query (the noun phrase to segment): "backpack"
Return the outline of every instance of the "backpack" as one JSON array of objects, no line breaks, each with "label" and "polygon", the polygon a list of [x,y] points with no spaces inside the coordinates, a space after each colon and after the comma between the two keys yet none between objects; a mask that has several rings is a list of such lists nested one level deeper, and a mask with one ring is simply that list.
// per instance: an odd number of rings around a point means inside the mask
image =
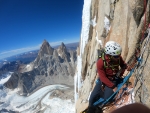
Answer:
[{"label": "backpack", "polygon": [[109,65],[108,67],[108,64],[105,59],[105,51],[102,47],[101,49],[97,49],[97,60],[92,63],[90,67],[91,70],[93,66],[101,57],[102,59],[104,64],[104,68],[106,71],[106,68],[111,68],[113,71],[115,69],[114,66],[119,66],[120,64],[120,60],[119,58],[119,63],[116,65]]}]

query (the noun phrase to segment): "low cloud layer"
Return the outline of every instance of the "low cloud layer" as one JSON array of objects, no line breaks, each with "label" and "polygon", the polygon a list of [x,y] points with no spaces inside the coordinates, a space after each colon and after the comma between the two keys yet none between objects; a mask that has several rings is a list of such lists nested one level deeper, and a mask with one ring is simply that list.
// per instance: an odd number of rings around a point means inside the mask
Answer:
[{"label": "low cloud layer", "polygon": [[[15,55],[26,52],[34,50],[36,50],[40,49],[41,44],[39,44],[39,45],[31,47],[28,47],[16,49],[7,51],[0,52],[0,59],[2,59]],[[67,40],[65,41],[51,42],[49,42],[51,46],[54,46],[59,45],[63,42],[66,43],[70,43],[75,41],[69,41]]]}]

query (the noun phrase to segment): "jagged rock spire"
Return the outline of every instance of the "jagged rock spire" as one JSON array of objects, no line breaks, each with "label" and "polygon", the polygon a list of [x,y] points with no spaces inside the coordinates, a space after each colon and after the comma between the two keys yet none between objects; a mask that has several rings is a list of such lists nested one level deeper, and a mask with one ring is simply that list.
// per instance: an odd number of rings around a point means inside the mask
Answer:
[{"label": "jagged rock spire", "polygon": [[41,54],[45,53],[43,54],[53,55],[53,52],[54,50],[46,40],[44,40],[42,45],[40,49],[40,51],[43,53]]},{"label": "jagged rock spire", "polygon": [[70,59],[70,55],[67,51],[67,49],[64,43],[62,42],[60,46],[59,46],[57,51],[60,57],[65,60],[68,61],[70,61],[69,57]]},{"label": "jagged rock spire", "polygon": [[54,50],[46,40],[44,40],[41,47],[40,48],[38,55],[36,59],[37,63],[44,55],[53,55],[53,52]]},{"label": "jagged rock spire", "polygon": [[62,42],[58,49],[58,53],[60,54],[65,53],[66,54],[67,53],[67,49],[64,43]]}]

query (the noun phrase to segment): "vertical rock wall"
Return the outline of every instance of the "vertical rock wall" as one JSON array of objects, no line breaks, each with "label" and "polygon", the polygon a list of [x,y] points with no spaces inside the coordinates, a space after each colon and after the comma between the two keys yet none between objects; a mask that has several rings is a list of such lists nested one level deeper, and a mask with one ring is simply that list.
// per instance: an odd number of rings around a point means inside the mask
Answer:
[{"label": "vertical rock wall", "polygon": [[[92,0],[91,6],[90,17],[91,23],[89,29],[88,43],[85,46],[84,52],[82,55],[82,67],[81,74],[83,82],[81,87],[78,92],[79,96],[77,101],[76,102],[76,112],[78,113],[86,107],[87,107],[88,103],[88,98],[91,91],[94,85],[96,76],[96,67],[95,62],[97,58],[97,49],[104,46],[107,41],[109,40],[113,40],[117,42],[121,45],[123,50],[122,54],[123,58],[127,63],[135,53],[135,51],[137,47],[142,49],[142,45],[140,46],[139,46],[141,41],[140,40],[142,37],[142,31],[146,31],[144,30],[148,28],[148,23],[150,23],[150,14],[149,10],[150,6],[150,0],[147,0],[147,2],[146,7],[144,7],[144,2],[145,0]],[[146,63],[147,67],[142,67],[141,74],[138,74],[138,76],[142,76],[145,81],[145,85],[147,86],[147,89],[142,87],[144,87],[139,80],[135,88],[135,92],[139,92],[135,95],[135,101],[140,102],[142,102],[150,107],[150,90],[149,79],[147,79],[149,71],[150,65],[148,61],[150,61],[148,54],[149,50],[148,51],[149,46],[150,45],[148,45],[143,57],[142,57]],[[80,43],[80,47],[82,47],[82,43]],[[146,9],[146,13],[145,13],[144,9],[145,8]],[[147,15],[145,17],[144,13]],[[99,41],[100,43],[101,41],[101,47],[100,45]],[[106,22],[107,19],[107,24]],[[84,27],[83,25],[82,28]],[[78,67],[77,70],[78,72]]]}]

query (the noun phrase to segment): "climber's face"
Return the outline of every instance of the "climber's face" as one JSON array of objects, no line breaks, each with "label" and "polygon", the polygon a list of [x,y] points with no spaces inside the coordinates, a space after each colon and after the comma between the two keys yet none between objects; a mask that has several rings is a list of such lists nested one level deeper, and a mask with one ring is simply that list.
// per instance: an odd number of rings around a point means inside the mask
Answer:
[{"label": "climber's face", "polygon": [[115,59],[119,59],[120,57],[120,55],[116,56],[111,56]]},{"label": "climber's face", "polygon": [[115,61],[118,61],[120,57],[120,55],[116,56],[111,56],[111,59]]}]

